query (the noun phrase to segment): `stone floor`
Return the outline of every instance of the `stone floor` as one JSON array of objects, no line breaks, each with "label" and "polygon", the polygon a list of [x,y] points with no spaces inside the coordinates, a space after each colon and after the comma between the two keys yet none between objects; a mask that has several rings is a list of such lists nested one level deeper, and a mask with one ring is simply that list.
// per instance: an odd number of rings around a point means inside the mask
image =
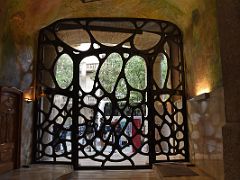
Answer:
[{"label": "stone floor", "polygon": [[156,167],[152,169],[136,170],[99,170],[91,171],[93,170],[85,171],[73,171],[70,166],[62,165],[47,165],[40,164],[36,165],[33,165],[29,168],[23,168],[8,172],[4,174],[0,175],[0,180],[78,180],[76,179],[83,180],[128,180],[126,179],[133,180],[214,180],[211,177],[196,167],[192,166],[188,168],[190,168],[199,175],[197,176],[189,176],[167,177],[163,177]]}]

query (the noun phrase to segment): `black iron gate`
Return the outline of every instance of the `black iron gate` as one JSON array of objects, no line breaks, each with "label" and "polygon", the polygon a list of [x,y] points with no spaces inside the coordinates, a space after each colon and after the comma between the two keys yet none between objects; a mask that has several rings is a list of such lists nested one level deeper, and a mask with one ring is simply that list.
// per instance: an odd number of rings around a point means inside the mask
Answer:
[{"label": "black iron gate", "polygon": [[163,161],[188,161],[187,126],[184,81],[184,65],[182,55],[182,36],[180,30],[173,24],[165,21],[141,19],[117,18],[89,18],[87,19],[67,19],[58,21],[40,31],[39,40],[39,49],[37,87],[37,111],[36,136],[34,150],[34,161],[48,163],[68,163],[73,164],[75,169],[88,169],[105,168],[114,169],[151,167],[152,163]]}]

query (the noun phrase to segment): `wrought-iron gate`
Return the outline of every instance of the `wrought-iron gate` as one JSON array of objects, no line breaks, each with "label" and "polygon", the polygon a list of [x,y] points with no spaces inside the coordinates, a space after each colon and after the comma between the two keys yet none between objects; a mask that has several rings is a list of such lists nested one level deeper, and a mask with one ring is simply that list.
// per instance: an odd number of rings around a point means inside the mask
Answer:
[{"label": "wrought-iron gate", "polygon": [[116,18],[88,18],[86,19],[70,19],[60,20],[41,30],[39,37],[39,51],[37,77],[37,117],[34,153],[34,161],[48,163],[66,163],[73,164],[75,169],[98,168],[110,168],[114,169],[151,167],[152,163],[164,161],[188,161],[188,150],[184,76],[184,69],[182,39],[181,31],[173,24],[165,21],[142,19]]}]

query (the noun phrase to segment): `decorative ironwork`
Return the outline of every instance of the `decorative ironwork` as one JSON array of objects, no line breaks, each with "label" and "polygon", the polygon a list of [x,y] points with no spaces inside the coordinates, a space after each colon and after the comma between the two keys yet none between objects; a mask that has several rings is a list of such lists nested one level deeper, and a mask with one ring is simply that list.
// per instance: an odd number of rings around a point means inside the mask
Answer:
[{"label": "decorative ironwork", "polygon": [[[35,149],[35,162],[72,163],[76,169],[93,168],[136,168],[151,167],[152,163],[162,161],[188,161],[187,123],[186,118],[184,76],[184,65],[182,56],[182,36],[180,30],[173,24],[165,21],[142,19],[116,18],[88,18],[86,19],[70,19],[60,20],[41,30],[39,37],[38,84],[38,89],[44,90],[45,96],[39,97],[37,105],[36,144]],[[131,72],[139,66],[140,70]]]}]

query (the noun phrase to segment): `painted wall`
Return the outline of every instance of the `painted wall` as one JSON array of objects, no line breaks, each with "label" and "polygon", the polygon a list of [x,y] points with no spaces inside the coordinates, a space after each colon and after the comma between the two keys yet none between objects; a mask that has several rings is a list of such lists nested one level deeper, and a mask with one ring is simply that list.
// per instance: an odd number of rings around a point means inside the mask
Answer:
[{"label": "painted wall", "polygon": [[222,86],[222,79],[221,64],[219,48],[219,43],[217,30],[216,13],[216,7],[215,3],[210,3],[201,7],[193,9],[191,13],[191,22],[190,26],[185,33],[185,42],[184,46],[185,50],[186,68],[187,83],[188,95],[190,97],[200,94],[204,92],[209,92],[217,88]]},{"label": "painted wall", "polygon": [[[36,61],[37,45],[37,36],[39,29],[59,19],[74,17],[130,17],[149,18],[166,20],[176,24],[182,30],[184,37],[184,57],[186,62],[187,96],[191,97],[203,91],[208,91],[222,86],[221,63],[219,53],[217,28],[216,27],[216,0],[183,0],[179,1],[173,0],[105,0],[89,3],[83,3],[79,0],[24,0],[20,1],[16,0],[12,0],[6,1],[0,0],[1,4],[0,11],[0,21],[1,25],[0,34],[0,85],[4,85],[15,86],[23,90],[27,88],[33,83],[34,65]],[[31,112],[25,109],[24,118],[23,137],[26,132],[26,127],[31,127],[32,120]],[[29,149],[30,146],[28,138],[23,138],[23,149]]]}]

